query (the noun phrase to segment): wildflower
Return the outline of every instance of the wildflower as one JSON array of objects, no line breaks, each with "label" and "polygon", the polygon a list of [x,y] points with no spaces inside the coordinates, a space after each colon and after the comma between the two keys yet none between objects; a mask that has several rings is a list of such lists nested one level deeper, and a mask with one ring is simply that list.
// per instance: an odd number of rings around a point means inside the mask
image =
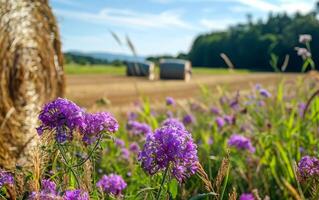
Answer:
[{"label": "wildflower", "polygon": [[312,37],[310,34],[302,34],[300,35],[299,36],[299,42],[305,44],[309,43],[310,41],[311,43]]},{"label": "wildflower", "polygon": [[253,194],[249,193],[245,193],[241,194],[241,195],[239,199],[240,200],[255,200],[255,198]]},{"label": "wildflower", "polygon": [[259,94],[264,97],[267,98],[271,97],[271,93],[265,89],[263,89],[263,88],[259,90]]},{"label": "wildflower", "polygon": [[136,154],[138,154],[140,152],[140,148],[138,144],[136,142],[132,142],[134,143],[131,143],[129,148],[131,152],[132,152]]},{"label": "wildflower", "polygon": [[174,118],[170,118],[166,119],[164,122],[163,121],[161,125],[164,126],[174,126],[178,127],[182,129],[186,129],[185,128],[184,124],[179,121],[178,119]]},{"label": "wildflower", "polygon": [[304,60],[311,57],[312,56],[310,52],[305,48],[296,47],[295,50],[297,51],[297,55],[302,57]]},{"label": "wildflower", "polygon": [[130,153],[128,149],[124,148],[122,148],[121,151],[121,157],[125,160],[129,160],[130,156]]},{"label": "wildflower", "polygon": [[166,105],[168,106],[172,105],[173,107],[175,104],[175,100],[171,97],[166,97]]},{"label": "wildflower", "polygon": [[66,191],[63,197],[63,200],[89,200],[89,196],[88,193],[83,191],[79,189],[75,189],[77,190],[70,190]]},{"label": "wildflower", "polygon": [[130,121],[128,122],[126,127],[129,133],[133,135],[145,135],[151,133],[152,133],[152,129],[151,128],[148,124],[144,123],[140,123],[136,121]]},{"label": "wildflower", "polygon": [[141,161],[142,167],[145,171],[151,175],[168,168],[170,173],[180,182],[184,181],[188,177],[192,175],[196,172],[198,159],[197,154],[197,147],[194,143],[191,134],[184,128],[173,122],[167,123],[160,128],[156,130],[154,134],[151,134],[147,136],[145,144],[139,156],[139,160]]},{"label": "wildflower", "polygon": [[57,192],[56,185],[54,182],[48,179],[43,179],[41,182],[41,191],[39,192],[32,192],[29,198],[31,200],[35,200],[39,199],[44,200],[52,200],[61,199]]},{"label": "wildflower", "polygon": [[49,103],[44,106],[40,113],[38,117],[42,124],[37,128],[38,135],[42,135],[45,130],[51,131],[55,131],[56,133],[55,137],[58,142],[61,143],[65,142],[67,140],[72,140],[73,136],[72,134],[75,129],[79,127],[84,125],[83,122],[83,110],[75,104],[67,99],[57,98],[56,100]]},{"label": "wildflower", "polygon": [[116,196],[120,196],[122,195],[122,191],[126,188],[127,184],[126,183],[121,176],[114,174],[107,175],[105,175],[98,181],[96,185],[103,191],[108,194],[110,194]]},{"label": "wildflower", "polygon": [[135,112],[131,112],[127,113],[127,116],[129,121],[136,120],[138,118],[138,114]]},{"label": "wildflower", "polygon": [[219,115],[220,115],[220,110],[216,107],[212,107],[210,110],[212,114]]},{"label": "wildflower", "polygon": [[302,117],[306,108],[306,104],[304,103],[299,103],[298,106],[299,116]]},{"label": "wildflower", "polygon": [[224,118],[224,120],[227,124],[232,125],[230,124],[235,124],[235,120],[236,120],[234,116],[229,115],[225,115]]},{"label": "wildflower", "polygon": [[188,125],[194,123],[195,121],[195,119],[193,115],[189,114],[188,114],[186,115],[185,115],[183,119],[183,123],[184,125]]},{"label": "wildflower", "polygon": [[228,145],[231,146],[235,147],[240,150],[247,150],[251,152],[251,153],[255,152],[255,148],[252,145],[250,139],[245,137],[241,135],[235,134],[234,134],[229,138],[228,143]]},{"label": "wildflower", "polygon": [[118,138],[115,139],[115,144],[117,147],[124,148],[125,146],[125,142],[122,140]]},{"label": "wildflower", "polygon": [[174,113],[171,111],[169,109],[166,113],[167,118],[173,118],[174,117]]},{"label": "wildflower", "polygon": [[8,172],[4,171],[5,170],[0,169],[0,188],[4,186],[5,185],[13,185],[14,183],[14,179],[12,175]]},{"label": "wildflower", "polygon": [[85,114],[84,120],[85,124],[80,127],[80,131],[83,136],[83,141],[87,143],[88,144],[90,144],[96,140],[100,135],[103,132],[113,133],[117,131],[119,126],[117,121],[116,120],[110,113],[106,112],[102,112],[98,113],[90,114]]},{"label": "wildflower", "polygon": [[298,164],[298,171],[302,178],[307,178],[318,177],[319,175],[319,160],[315,157],[307,156],[303,156],[305,157],[302,157]]},{"label": "wildflower", "polygon": [[217,117],[215,121],[218,127],[218,128],[222,128],[225,124],[225,122],[223,118],[221,117]]},{"label": "wildflower", "polygon": [[212,145],[214,141],[212,137],[209,137],[208,142],[209,145]]}]

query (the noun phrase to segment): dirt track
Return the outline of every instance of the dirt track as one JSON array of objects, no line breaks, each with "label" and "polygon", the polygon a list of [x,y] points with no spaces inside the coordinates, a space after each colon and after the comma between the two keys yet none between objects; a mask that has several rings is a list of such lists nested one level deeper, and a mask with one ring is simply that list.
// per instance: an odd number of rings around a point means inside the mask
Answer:
[{"label": "dirt track", "polygon": [[98,75],[67,75],[67,92],[66,97],[76,102],[82,106],[89,107],[93,105],[98,100],[102,98],[106,98],[110,100],[113,106],[122,107],[130,104],[142,96],[148,96],[152,102],[162,100],[167,96],[171,96],[175,98],[190,98],[200,94],[199,86],[203,84],[209,87],[207,88],[214,90],[217,85],[222,85],[227,87],[232,90],[243,89],[249,87],[251,84],[260,83],[264,85],[273,85],[278,82],[284,77],[287,79],[294,79],[298,76],[295,74],[285,74],[285,75],[269,73],[253,73],[249,74],[238,74],[216,75],[195,75],[190,82],[185,83],[184,81],[174,80],[167,80],[163,81],[159,80],[153,81],[149,81],[143,78],[134,78],[122,76]]}]

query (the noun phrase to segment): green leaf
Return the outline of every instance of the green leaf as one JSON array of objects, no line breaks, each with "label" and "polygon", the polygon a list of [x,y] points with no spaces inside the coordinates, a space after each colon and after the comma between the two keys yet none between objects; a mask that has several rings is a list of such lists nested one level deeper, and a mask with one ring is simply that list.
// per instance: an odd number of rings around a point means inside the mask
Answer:
[{"label": "green leaf", "polygon": [[178,193],[178,183],[176,179],[173,179],[169,184],[169,191],[171,195],[173,198],[174,199],[175,199]]}]

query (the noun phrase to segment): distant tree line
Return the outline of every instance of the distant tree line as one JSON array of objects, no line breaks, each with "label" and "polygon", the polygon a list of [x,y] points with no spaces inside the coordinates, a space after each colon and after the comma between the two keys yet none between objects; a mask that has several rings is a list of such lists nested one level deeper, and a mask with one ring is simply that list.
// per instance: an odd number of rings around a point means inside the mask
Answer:
[{"label": "distant tree line", "polygon": [[283,63],[286,55],[289,55],[289,63],[286,71],[300,71],[303,60],[296,53],[295,46],[304,47],[298,42],[299,34],[311,34],[313,39],[311,43],[312,56],[317,68],[319,65],[319,23],[314,12],[306,14],[301,14],[297,13],[293,15],[281,14],[269,14],[268,18],[264,23],[261,19],[257,22],[253,23],[250,16],[247,24],[241,24],[231,27],[225,31],[214,32],[198,36],[195,40],[187,57],[192,61],[193,66],[221,67],[226,66],[225,62],[219,55],[224,52],[230,59],[236,68],[244,68],[254,70],[261,70],[265,71],[272,70],[270,63],[271,54],[278,56],[278,64]]},{"label": "distant tree line", "polygon": [[115,60],[111,62],[106,59],[99,59],[89,56],[75,54],[67,52],[69,53],[64,53],[64,60],[65,64],[70,64],[87,65],[114,65],[116,66],[123,65],[123,62],[118,60]]}]

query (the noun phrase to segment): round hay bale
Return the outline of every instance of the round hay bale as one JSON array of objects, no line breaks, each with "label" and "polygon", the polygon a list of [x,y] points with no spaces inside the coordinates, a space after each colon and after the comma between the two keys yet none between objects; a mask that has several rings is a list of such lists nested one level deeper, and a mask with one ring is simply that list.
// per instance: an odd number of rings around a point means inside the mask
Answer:
[{"label": "round hay bale", "polygon": [[160,79],[182,79],[186,81],[189,81],[191,77],[191,69],[192,69],[190,61],[178,59],[161,59],[160,62]]},{"label": "round hay bale", "polygon": [[0,167],[11,168],[17,165],[28,166],[32,153],[32,149],[37,143],[36,131],[37,121],[37,116],[41,106],[48,101],[64,94],[64,83],[63,60],[60,38],[56,21],[47,0],[0,0],[0,144]]},{"label": "round hay bale", "polygon": [[126,65],[126,72],[127,76],[144,76],[148,78],[149,80],[153,80],[155,77],[155,64],[152,62],[144,61],[146,62],[127,62]]}]

